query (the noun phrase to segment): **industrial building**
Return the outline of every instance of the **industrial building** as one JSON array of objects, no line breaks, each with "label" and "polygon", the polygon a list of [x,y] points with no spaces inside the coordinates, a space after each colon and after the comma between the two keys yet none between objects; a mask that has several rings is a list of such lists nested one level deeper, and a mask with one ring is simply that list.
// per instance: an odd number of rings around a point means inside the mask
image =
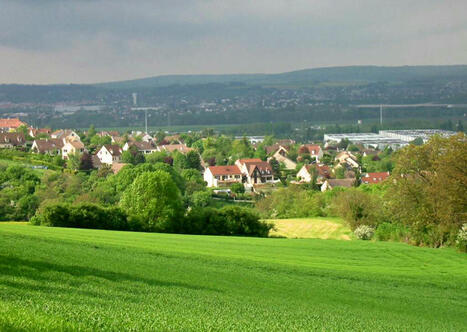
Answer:
[{"label": "industrial building", "polygon": [[425,143],[432,135],[440,135],[444,137],[447,137],[455,134],[455,132],[443,130],[429,129],[422,129],[420,130],[381,130],[378,134],[374,133],[356,133],[334,134],[324,134],[324,143],[330,143],[332,142],[337,143],[343,140],[347,139],[354,144],[360,144],[367,148],[371,147],[374,148],[383,149],[387,147],[390,147],[395,150],[407,145],[412,141],[418,138],[422,138]]}]

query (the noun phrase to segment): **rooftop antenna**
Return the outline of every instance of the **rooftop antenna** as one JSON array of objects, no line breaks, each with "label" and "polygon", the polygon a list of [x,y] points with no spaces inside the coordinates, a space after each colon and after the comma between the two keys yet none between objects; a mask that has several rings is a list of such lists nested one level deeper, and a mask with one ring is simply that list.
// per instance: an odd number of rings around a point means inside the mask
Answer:
[{"label": "rooftop antenna", "polygon": [[383,118],[383,106],[384,105],[380,104],[380,125],[382,128]]}]

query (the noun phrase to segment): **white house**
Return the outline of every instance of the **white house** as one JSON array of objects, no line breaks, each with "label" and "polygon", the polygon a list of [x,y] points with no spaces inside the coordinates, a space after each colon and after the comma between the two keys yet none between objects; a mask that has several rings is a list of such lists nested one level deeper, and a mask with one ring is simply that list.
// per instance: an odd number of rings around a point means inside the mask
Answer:
[{"label": "white house", "polygon": [[324,182],[320,188],[322,192],[326,191],[327,190],[331,190],[336,187],[345,187],[349,188],[353,186],[355,183],[356,179],[354,178],[348,178],[344,179],[329,179],[325,181]]},{"label": "white house", "polygon": [[25,137],[23,133],[8,132],[6,133],[0,133],[0,148],[5,148],[22,147],[26,146],[26,141]]},{"label": "white house", "polygon": [[348,151],[341,151],[335,158],[335,160],[340,164],[346,164],[352,168],[359,168],[360,166],[357,161],[357,157],[356,157],[351,153]]},{"label": "white house", "polygon": [[240,170],[235,164],[231,166],[211,166],[206,169],[204,173],[204,181],[206,181],[208,187],[218,187],[224,185],[229,185],[233,183],[242,183],[242,174]]},{"label": "white house", "polygon": [[238,159],[235,163],[240,170],[247,183],[251,185],[257,184],[272,183],[276,182],[274,178],[273,172],[272,168],[269,163],[257,158],[252,159]]},{"label": "white house", "polygon": [[316,173],[316,183],[318,184],[322,184],[327,179],[331,178],[331,170],[327,165],[321,164],[308,164],[310,165],[305,165],[301,168],[297,174],[297,178],[299,178],[300,182],[304,182],[308,183],[312,181],[314,169]]},{"label": "white house", "polygon": [[85,152],[85,148],[83,143],[80,141],[72,141],[68,142],[65,142],[64,145],[61,150],[62,152],[62,159],[68,159],[68,156],[72,154],[81,153]]},{"label": "white house", "polygon": [[299,150],[299,153],[309,153],[311,157],[315,157],[315,158],[318,163],[323,156],[323,152],[322,148],[318,145],[310,144],[304,144],[306,145],[302,145]]},{"label": "white house", "polygon": [[80,141],[80,138],[77,133],[72,130],[67,129],[65,130],[59,129],[61,130],[57,130],[52,133],[51,134],[51,138],[56,139],[64,139],[69,142],[74,141]]},{"label": "white house", "polygon": [[274,152],[273,158],[274,158],[279,162],[285,165],[286,170],[295,170],[297,164],[293,161],[287,157],[288,151],[285,147],[280,145],[275,153]]},{"label": "white house", "polygon": [[138,150],[144,154],[148,154],[153,152],[157,152],[158,150],[158,148],[151,143],[149,142],[127,142],[123,147],[123,151],[126,151],[130,149],[130,147],[135,146]]},{"label": "white house", "polygon": [[103,145],[99,151],[97,152],[97,156],[102,164],[106,164],[111,165],[115,163],[119,163],[121,161],[121,157],[123,150],[117,145]]},{"label": "white house", "polygon": [[33,153],[37,153],[53,155],[57,155],[61,154],[62,149],[64,145],[64,141],[60,139],[40,139],[38,140],[34,140],[34,141],[31,148],[31,152]]},{"label": "white house", "polygon": [[175,151],[177,151],[183,154],[186,154],[195,149],[193,149],[189,147],[184,144],[168,144],[164,145],[158,146],[158,151],[165,151],[171,153]]}]

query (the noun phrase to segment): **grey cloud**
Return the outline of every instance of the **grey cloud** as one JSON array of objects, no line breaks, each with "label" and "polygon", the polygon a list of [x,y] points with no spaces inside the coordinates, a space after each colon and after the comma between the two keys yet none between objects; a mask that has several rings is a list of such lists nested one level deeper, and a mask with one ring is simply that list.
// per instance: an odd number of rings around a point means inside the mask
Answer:
[{"label": "grey cloud", "polygon": [[[19,59],[34,59],[31,63],[53,58],[55,62],[48,64],[51,73],[61,72],[68,77],[48,77],[48,80],[61,82],[73,80],[92,81],[169,73],[232,72],[277,71],[322,65],[369,64],[407,64],[407,51],[412,53],[414,60],[425,63],[423,45],[434,40],[441,44],[439,50],[430,47],[430,63],[446,63],[447,56],[443,46],[452,46],[458,39],[460,44],[467,30],[467,23],[463,17],[467,9],[467,1],[461,0],[438,1],[434,0],[394,1],[356,0],[239,0],[235,1],[193,0],[126,1],[122,0],[0,0],[0,60],[17,53]],[[461,44],[454,52],[459,52],[454,61],[467,62],[465,50]],[[14,81],[15,70],[0,69],[0,75]],[[10,58],[7,62],[16,67],[22,64]],[[421,48],[418,52],[412,47],[414,43]],[[24,72],[22,80],[28,79]],[[441,39],[448,33],[450,37]]]}]

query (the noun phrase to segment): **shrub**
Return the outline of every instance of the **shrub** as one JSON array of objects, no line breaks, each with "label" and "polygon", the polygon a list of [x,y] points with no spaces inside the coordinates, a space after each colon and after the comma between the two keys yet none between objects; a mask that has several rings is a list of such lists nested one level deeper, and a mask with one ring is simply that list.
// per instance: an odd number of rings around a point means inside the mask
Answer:
[{"label": "shrub", "polygon": [[231,191],[238,194],[244,193],[245,191],[244,185],[241,183],[233,183],[230,187]]},{"label": "shrub", "polygon": [[349,225],[352,230],[356,230],[359,226],[364,225],[375,227],[383,218],[380,199],[376,196],[362,191],[356,188],[352,188],[338,193],[334,201],[334,205],[337,212]]},{"label": "shrub", "polygon": [[211,192],[207,191],[197,191],[192,194],[191,198],[191,202],[194,207],[204,207],[208,206],[211,202],[212,201],[212,197]]},{"label": "shrub", "polygon": [[61,227],[85,228],[118,230],[140,230],[128,224],[126,214],[120,209],[116,207],[105,208],[95,204],[87,203],[82,203],[75,205],[64,203],[52,203],[41,207],[33,218],[31,218],[31,223],[35,225],[39,225]]},{"label": "shrub", "polygon": [[456,246],[459,250],[463,252],[467,252],[467,223],[464,223],[461,229],[459,230],[456,241]]},{"label": "shrub", "polygon": [[189,211],[184,221],[177,225],[177,232],[191,234],[224,235],[255,236],[266,237],[273,226],[260,220],[258,215],[249,209],[233,206],[228,206],[221,209],[207,208],[196,208]]},{"label": "shrub", "polygon": [[379,225],[378,226],[375,231],[375,236],[377,240],[384,241],[402,241],[407,242],[410,236],[409,229],[405,226],[401,224],[395,223],[384,222]]},{"label": "shrub", "polygon": [[373,228],[366,225],[359,225],[354,231],[355,236],[359,239],[362,240],[369,240],[373,238],[374,234],[374,230]]}]

